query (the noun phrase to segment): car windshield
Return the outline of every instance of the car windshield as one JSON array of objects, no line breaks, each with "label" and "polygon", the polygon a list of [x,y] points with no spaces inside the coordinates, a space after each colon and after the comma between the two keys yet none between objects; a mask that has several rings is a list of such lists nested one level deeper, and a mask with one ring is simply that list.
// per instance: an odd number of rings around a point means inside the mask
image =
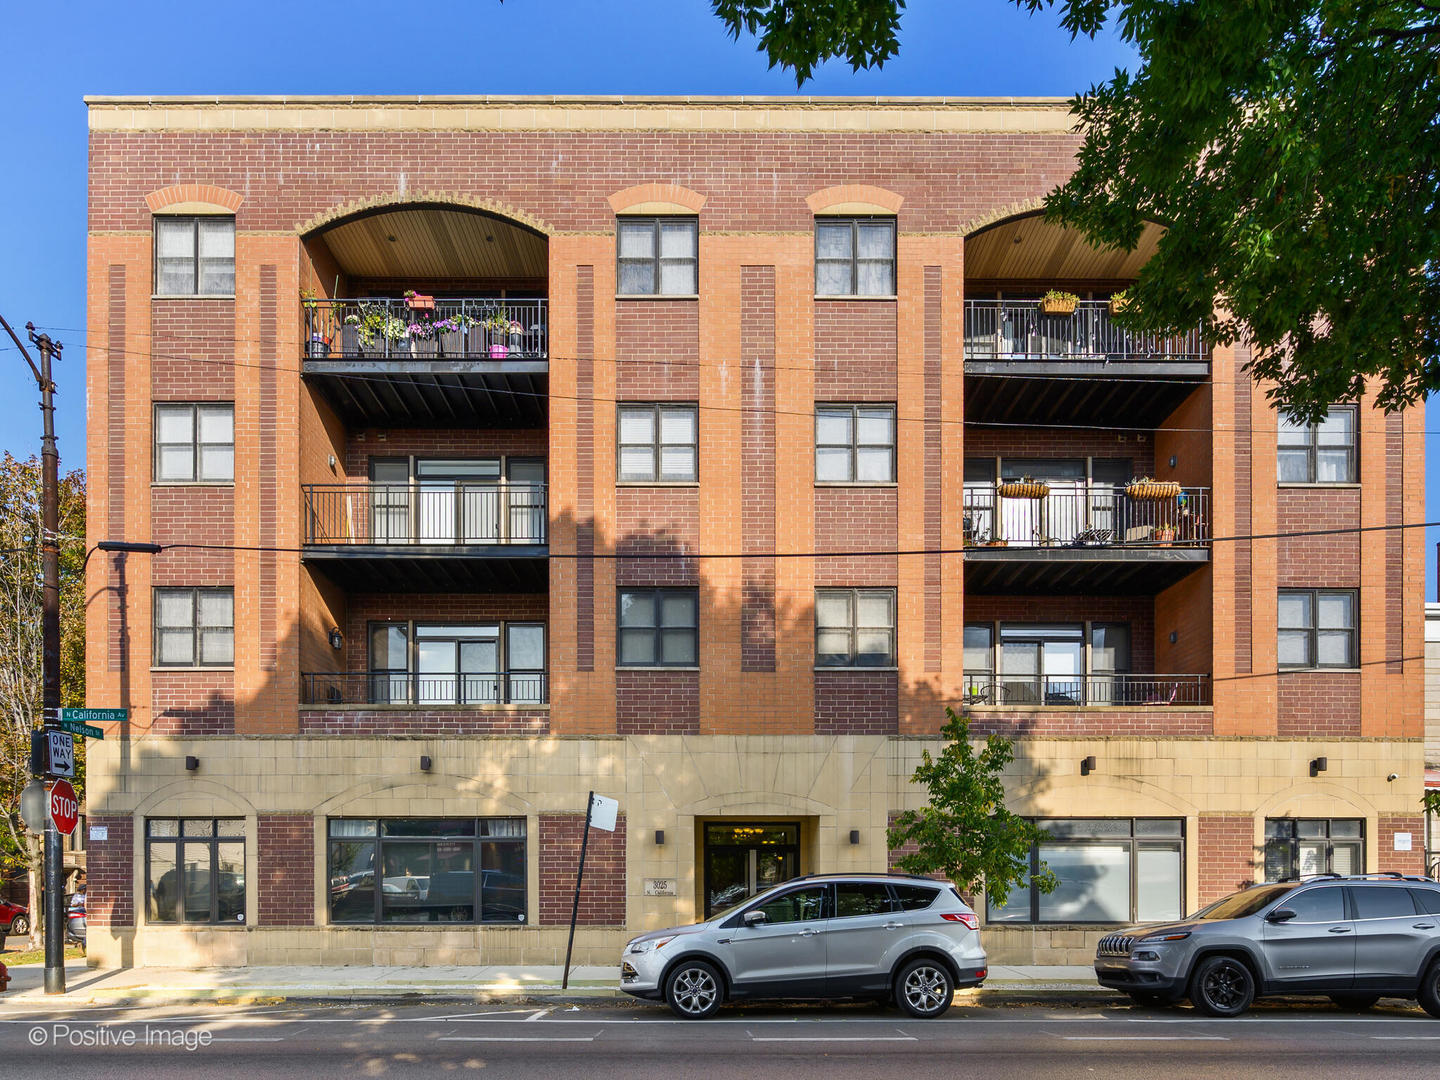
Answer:
[{"label": "car windshield", "polygon": [[1192,918],[1207,920],[1224,920],[1244,917],[1252,915],[1295,888],[1295,884],[1273,884],[1257,886],[1232,894],[1197,912]]}]

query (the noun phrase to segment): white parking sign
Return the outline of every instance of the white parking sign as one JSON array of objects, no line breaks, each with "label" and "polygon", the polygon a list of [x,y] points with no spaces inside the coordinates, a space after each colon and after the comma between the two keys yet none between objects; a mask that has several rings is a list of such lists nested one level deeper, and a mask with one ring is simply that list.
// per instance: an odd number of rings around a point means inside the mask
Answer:
[{"label": "white parking sign", "polygon": [[74,746],[73,737],[70,733],[62,731],[47,730],[49,766],[51,775],[59,777],[74,777]]}]

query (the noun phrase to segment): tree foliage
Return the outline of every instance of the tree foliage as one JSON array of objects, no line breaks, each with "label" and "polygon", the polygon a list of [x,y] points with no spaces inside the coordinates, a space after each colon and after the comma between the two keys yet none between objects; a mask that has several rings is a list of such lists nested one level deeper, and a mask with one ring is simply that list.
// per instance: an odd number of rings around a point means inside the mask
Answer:
[{"label": "tree foliage", "polygon": [[[1030,847],[1046,836],[1040,828],[1006,808],[1002,773],[1015,754],[1010,740],[991,733],[978,754],[970,741],[968,719],[947,708],[947,723],[941,734],[948,743],[937,758],[925,751],[911,781],[929,788],[929,805],[900,814],[888,832],[889,848],[915,847],[897,860],[900,869],[917,874],[941,873],[963,891],[973,894],[983,884],[990,902],[1002,905],[1015,887],[1028,887]],[[1052,892],[1059,882],[1042,862],[1034,880],[1042,892]]]},{"label": "tree foliage", "polygon": [[[20,461],[7,452],[0,459],[0,880],[38,864],[39,846],[18,821],[19,791],[29,782],[29,733],[40,724],[42,691],[41,560],[41,466],[35,458]],[[84,604],[83,571],[85,523],[85,479],[81,470],[60,477],[60,516],[61,689],[63,706],[84,706]],[[82,760],[77,745],[77,773]]]},{"label": "tree foliage", "polygon": [[[1103,246],[1132,247],[1149,220],[1167,227],[1157,253],[1144,267],[1122,320],[1137,330],[1176,332],[1206,320],[1217,343],[1245,342],[1252,350],[1251,375],[1273,382],[1272,399],[1296,417],[1316,419],[1330,403],[1374,390],[1383,408],[1404,408],[1440,386],[1440,72],[1440,0],[1012,0],[1031,12],[1057,8],[1061,26],[1073,35],[1095,36],[1112,18],[1118,32],[1139,53],[1139,66],[1077,96],[1073,106],[1083,138],[1076,172],[1046,200],[1048,216]],[[817,62],[844,54],[856,66],[882,65],[896,50],[900,0],[717,1],[715,7],[732,31],[760,32],[760,47],[804,82]]]}]

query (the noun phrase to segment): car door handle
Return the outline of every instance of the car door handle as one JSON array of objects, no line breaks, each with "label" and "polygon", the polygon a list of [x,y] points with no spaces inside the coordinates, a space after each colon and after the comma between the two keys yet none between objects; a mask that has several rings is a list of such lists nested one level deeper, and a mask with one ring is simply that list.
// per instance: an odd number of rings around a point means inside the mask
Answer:
[{"label": "car door handle", "polygon": [[807,928],[799,931],[798,936],[815,936],[822,932],[817,929]]},{"label": "car door handle", "polygon": [[884,924],[884,928],[888,930],[898,929],[902,927],[901,923],[891,921]]},{"label": "car door handle", "polygon": [[1435,928],[1436,924],[1432,923],[1420,923],[1414,924],[1413,928],[1427,930]]},{"label": "car door handle", "polygon": [[1352,927],[1346,926],[1330,927],[1329,932],[1333,934],[1337,934],[1348,933],[1352,931]]}]

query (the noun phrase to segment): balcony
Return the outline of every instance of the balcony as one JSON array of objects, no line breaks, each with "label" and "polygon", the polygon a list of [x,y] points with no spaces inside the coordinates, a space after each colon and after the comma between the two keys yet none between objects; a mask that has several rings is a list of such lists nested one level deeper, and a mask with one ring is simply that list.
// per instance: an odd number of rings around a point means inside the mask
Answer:
[{"label": "balcony", "polygon": [[1117,708],[1170,705],[1185,706],[1206,706],[1210,704],[1210,676],[1205,674],[1163,674],[1095,673],[1088,675],[1028,675],[998,674],[992,671],[965,671],[964,703],[968,705],[1089,707]]},{"label": "balcony", "polygon": [[1081,300],[1071,314],[1046,314],[1039,300],[975,300],[965,301],[964,349],[966,382],[966,420],[974,422],[1067,422],[1083,416],[1125,416],[1129,425],[1156,426],[1200,383],[1208,379],[1210,366],[1201,326],[1175,337],[1133,333],[1117,324],[1107,300]]},{"label": "balcony", "polygon": [[1025,497],[1023,484],[965,484],[963,520],[967,590],[979,593],[1032,593],[1155,594],[1209,561],[1210,520],[1209,489],[1153,484],[1146,490],[1118,485],[1066,482],[1043,485],[1041,497]]},{"label": "balcony", "polygon": [[302,705],[328,707],[360,706],[419,709],[505,705],[542,705],[548,703],[548,672],[525,671],[455,674],[430,674],[388,671],[384,672],[302,673]]},{"label": "balcony", "polygon": [[304,374],[327,398],[348,423],[365,426],[448,426],[537,427],[545,424],[548,383],[548,300],[488,297],[439,298],[430,304],[412,299],[375,297],[360,299],[309,300],[304,303]]},{"label": "balcony", "polygon": [[538,592],[548,588],[547,547],[548,510],[546,484],[504,481],[428,481],[406,484],[362,483],[303,485],[305,562],[319,564],[338,584],[375,591],[475,591]]}]

